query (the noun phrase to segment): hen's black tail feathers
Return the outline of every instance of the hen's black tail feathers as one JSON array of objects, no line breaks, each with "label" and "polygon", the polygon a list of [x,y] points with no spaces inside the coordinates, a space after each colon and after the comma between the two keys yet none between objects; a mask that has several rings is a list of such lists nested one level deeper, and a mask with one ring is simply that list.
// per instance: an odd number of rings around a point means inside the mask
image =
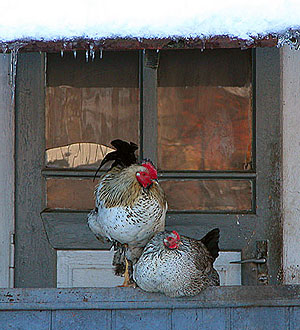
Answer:
[{"label": "hen's black tail feathers", "polygon": [[138,147],[135,143],[131,142],[129,143],[125,141],[118,139],[111,141],[111,145],[116,148],[116,150],[107,154],[102,161],[100,165],[95,174],[94,179],[95,179],[97,174],[102,166],[109,161],[114,161],[110,169],[111,169],[116,166],[120,165],[124,167],[127,167],[131,165],[136,163],[137,159],[135,155],[135,151],[139,148]]},{"label": "hen's black tail feathers", "polygon": [[209,232],[200,240],[206,247],[210,253],[214,260],[219,256],[219,252],[220,250],[218,244],[219,242],[220,232],[219,228],[215,228]]}]

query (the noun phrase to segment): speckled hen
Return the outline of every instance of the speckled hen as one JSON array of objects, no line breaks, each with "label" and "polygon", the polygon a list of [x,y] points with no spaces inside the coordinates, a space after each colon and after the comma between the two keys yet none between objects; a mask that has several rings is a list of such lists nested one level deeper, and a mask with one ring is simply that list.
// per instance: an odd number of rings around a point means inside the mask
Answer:
[{"label": "speckled hen", "polygon": [[[143,248],[152,237],[157,233],[164,230],[167,205],[164,192],[158,182],[156,169],[149,159],[144,161],[140,164],[136,164],[136,158],[134,153],[137,147],[134,143],[130,143],[120,140],[114,140],[111,143],[117,150],[107,155],[103,160],[100,167],[109,160],[114,160],[112,167],[100,180],[95,192],[96,200],[96,208],[89,213],[88,220],[88,224],[93,233],[99,238],[104,238],[114,242],[116,250],[113,263],[116,267],[116,274],[120,275],[125,272],[125,279],[124,286],[129,285],[130,280],[128,277],[128,260],[134,264],[142,253]],[[124,269],[123,264],[126,264],[126,270]]]},{"label": "speckled hen", "polygon": [[138,286],[145,291],[154,292],[159,292],[171,297],[190,296],[198,294],[207,287],[219,285],[219,276],[217,272],[212,266],[219,253],[219,249],[218,245],[219,239],[219,229],[216,228],[210,232],[199,241],[195,239],[184,236],[180,236],[176,231],[171,232],[169,231],[160,232],[153,237],[146,246],[140,258],[134,267],[134,278]]}]

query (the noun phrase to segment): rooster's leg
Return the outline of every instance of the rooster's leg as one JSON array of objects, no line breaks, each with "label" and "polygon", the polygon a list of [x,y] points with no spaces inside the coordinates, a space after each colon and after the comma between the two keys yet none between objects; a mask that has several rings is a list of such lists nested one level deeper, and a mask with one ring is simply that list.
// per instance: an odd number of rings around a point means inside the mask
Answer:
[{"label": "rooster's leg", "polygon": [[126,257],[125,258],[125,268],[124,279],[124,283],[119,287],[135,287],[135,286],[134,282],[133,284],[130,278],[129,269],[129,263]]},{"label": "rooster's leg", "polygon": [[124,281],[123,286],[129,286],[130,282],[129,271],[129,266],[127,258],[125,256],[125,266]]}]

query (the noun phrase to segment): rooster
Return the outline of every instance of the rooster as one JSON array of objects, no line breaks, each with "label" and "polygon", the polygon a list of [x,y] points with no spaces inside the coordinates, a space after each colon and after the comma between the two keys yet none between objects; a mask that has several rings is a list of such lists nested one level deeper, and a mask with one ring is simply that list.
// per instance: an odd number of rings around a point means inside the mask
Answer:
[{"label": "rooster", "polygon": [[110,169],[101,179],[95,191],[96,203],[95,209],[91,211],[88,217],[88,225],[98,239],[103,238],[114,243],[115,250],[114,261],[116,275],[120,275],[124,273],[124,263],[125,265],[125,278],[123,286],[128,286],[133,282],[129,273],[132,266],[138,259],[142,252],[144,247],[153,236],[164,229],[167,206],[165,195],[157,180],[157,170],[150,160],[145,160],[140,164],[136,164],[136,157],[134,153],[137,149],[136,144],[127,142],[120,140],[115,140],[110,143],[116,148],[116,151],[109,153],[102,161],[98,170],[109,161],[114,161]]},{"label": "rooster", "polygon": [[219,239],[219,229],[216,228],[210,232],[199,241],[188,237],[181,236],[175,231],[171,232],[167,231],[161,232],[155,235],[149,242],[144,249],[143,253],[134,267],[134,272],[133,276],[136,283],[141,289],[151,292],[159,292],[171,297],[189,296],[196,295],[208,286],[219,285],[219,276],[217,272],[213,267],[213,263],[219,254],[219,249],[218,245]]}]

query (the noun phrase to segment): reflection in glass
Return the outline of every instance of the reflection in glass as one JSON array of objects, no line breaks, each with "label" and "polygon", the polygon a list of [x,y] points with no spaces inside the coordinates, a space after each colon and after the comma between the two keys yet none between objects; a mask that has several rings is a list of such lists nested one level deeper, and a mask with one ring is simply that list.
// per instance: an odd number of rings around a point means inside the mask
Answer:
[{"label": "reflection in glass", "polygon": [[47,208],[56,209],[84,210],[89,210],[95,207],[94,196],[94,191],[98,181],[93,181],[93,179],[84,179],[64,178],[58,179],[52,178],[46,179],[47,201]]},{"label": "reflection in glass", "polygon": [[102,59],[96,58],[92,61],[85,62],[85,52],[78,52],[76,59],[71,52],[67,53],[62,57],[58,54],[47,54],[47,81],[45,107],[46,119],[46,141],[47,159],[46,166],[50,167],[77,168],[93,168],[97,169],[97,164],[105,151],[102,146],[110,147],[110,141],[118,138],[139,144],[139,91],[138,68],[139,55],[137,51],[126,51],[122,52],[113,51],[106,52]]},{"label": "reflection in glass", "polygon": [[52,168],[93,168],[91,169],[98,168],[102,160],[106,155],[108,153],[115,150],[106,146],[93,143],[76,143],[70,145],[54,148],[46,150],[46,166]]},{"label": "reflection in glass", "polygon": [[[100,152],[99,156],[103,150],[97,150],[96,145],[109,146],[112,140],[118,138],[138,143],[139,139],[138,128],[139,130],[139,96],[137,87],[129,89],[123,88],[77,88],[61,86],[59,87],[48,87],[46,93],[46,150],[57,149],[58,154],[62,147],[68,154],[68,151],[64,148],[72,148],[72,153],[76,153],[76,148],[80,149],[84,148],[84,153],[89,152]],[[78,161],[71,161],[64,156],[62,161],[57,161],[53,165],[53,158],[49,159],[49,152],[47,152],[47,167],[59,166],[73,168],[78,166]],[[91,168],[91,163],[88,157],[88,163],[80,163],[81,167],[87,164],[87,168]],[[83,154],[80,161],[84,160]],[[97,168],[97,162],[93,168]]]},{"label": "reflection in glass", "polygon": [[167,180],[160,183],[165,191],[169,206],[169,210],[173,210],[214,211],[250,211],[252,207],[251,203],[252,199],[252,190],[251,181],[247,180]]},{"label": "reflection in glass", "polygon": [[160,169],[169,171],[176,170],[217,170],[221,171],[250,170],[252,159],[252,100],[251,69],[251,57],[249,52],[222,50],[224,51],[198,52],[194,51],[162,53],[159,71],[158,94],[158,164]]},{"label": "reflection in glass", "polygon": [[[169,210],[216,211],[250,211],[252,206],[251,203],[252,199],[251,195],[252,189],[251,181],[247,180],[222,180],[160,180],[160,183],[165,191],[169,206]],[[56,178],[49,178],[47,181],[47,207],[55,209],[88,210],[94,208],[94,192],[97,182],[92,179]]]}]

